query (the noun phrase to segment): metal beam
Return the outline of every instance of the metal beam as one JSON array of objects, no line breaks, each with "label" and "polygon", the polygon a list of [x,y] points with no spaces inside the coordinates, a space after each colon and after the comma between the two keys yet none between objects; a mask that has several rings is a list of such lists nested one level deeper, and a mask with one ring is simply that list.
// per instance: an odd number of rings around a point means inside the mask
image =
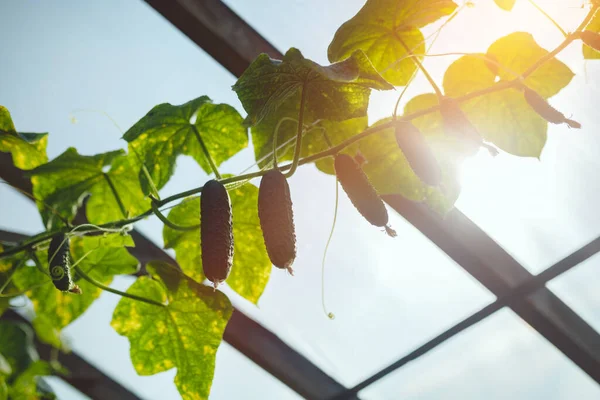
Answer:
[{"label": "metal beam", "polygon": [[144,0],[235,76],[239,77],[258,54],[265,53],[273,58],[282,59],[282,54],[264,38],[220,0]]},{"label": "metal beam", "polygon": [[497,311],[507,306],[512,307],[530,298],[540,291],[546,290],[544,286],[547,282],[557,277],[600,251],[600,237],[592,241],[569,256],[550,267],[539,274],[530,278],[524,282],[511,289],[507,294],[481,309],[412,351],[406,355],[342,394],[334,398],[334,400],[342,400],[350,398],[365,388],[371,385],[410,362],[415,360],[460,333],[491,315]]},{"label": "metal beam", "polygon": [[[409,201],[400,196],[386,196],[385,201],[488,289],[499,298],[504,297],[516,287],[531,279],[533,275],[522,266],[518,262],[466,216],[456,209],[443,218],[423,205]],[[552,292],[544,287],[528,297],[510,305],[511,309],[555,346],[598,383],[600,383],[600,334],[595,330]],[[585,249],[592,254],[600,250],[600,243],[592,241],[593,247]],[[566,258],[571,261],[581,259],[582,254],[576,254]]]},{"label": "metal beam", "polygon": [[[224,334],[224,340],[276,378],[307,399],[327,399],[345,391],[347,389],[332,378],[306,358],[286,344],[274,334],[241,312],[236,309],[229,321]],[[138,231],[134,230],[131,233],[136,246],[128,250],[143,263],[154,260],[160,260],[177,265],[175,260]],[[23,185],[17,188],[27,192],[31,192],[31,184],[26,185],[29,181],[23,179],[23,172],[13,166],[10,154],[6,153],[0,153],[0,177],[11,183]],[[5,236],[0,235],[0,239],[12,241],[17,237],[15,233],[3,231]],[[78,223],[85,223],[84,214],[80,212],[76,219]]]}]

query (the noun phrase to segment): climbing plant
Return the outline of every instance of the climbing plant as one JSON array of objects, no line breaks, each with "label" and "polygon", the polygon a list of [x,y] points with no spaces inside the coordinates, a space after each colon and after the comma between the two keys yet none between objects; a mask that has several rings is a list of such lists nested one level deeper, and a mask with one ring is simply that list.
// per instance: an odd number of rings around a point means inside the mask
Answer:
[{"label": "climbing plant", "polygon": [[[448,53],[459,57],[448,67],[441,82],[436,82],[424,66],[428,42],[421,28],[443,20],[436,35],[471,1],[460,5],[450,0],[370,0],[336,31],[327,53],[331,65],[321,65],[306,58],[295,47],[288,50],[280,61],[259,54],[233,87],[246,113],[245,117],[228,104],[216,104],[204,95],[180,105],[160,104],[152,109],[122,135],[129,149],[84,156],[73,147],[49,161],[45,150],[51,134],[18,132],[7,109],[0,105],[0,151],[11,153],[14,164],[30,177],[35,200],[46,230],[19,243],[3,243],[0,249],[0,313],[11,307],[10,299],[25,296],[31,300],[35,314],[32,324],[38,339],[64,351],[60,333],[93,303],[104,289],[122,297],[114,312],[111,327],[129,340],[131,361],[139,375],[151,375],[177,367],[175,383],[183,399],[208,399],[217,351],[233,309],[219,285],[226,285],[255,305],[269,281],[272,265],[291,272],[296,251],[292,198],[287,180],[301,166],[314,163],[321,172],[337,178],[359,212],[374,225],[395,236],[380,195],[397,194],[427,205],[442,215],[451,209],[460,192],[457,171],[461,163],[483,147],[494,154],[501,151],[521,157],[539,157],[546,143],[548,124],[565,124],[578,130],[580,124],[552,107],[548,101],[570,83],[574,73],[555,56],[573,42],[581,41],[585,59],[600,59],[600,2],[593,0],[578,28],[568,34],[540,8],[565,36],[552,50],[541,47],[529,32],[515,32],[498,39],[480,53]],[[18,324],[1,322],[0,331],[0,398],[52,398],[51,392],[34,377],[65,372],[58,365],[39,361],[31,345],[32,331]],[[127,249],[136,245],[129,234],[137,222],[154,215],[162,220],[165,248],[175,249],[177,265],[152,260],[143,269]],[[371,92],[406,88],[420,72],[431,84],[431,92],[412,97],[403,109],[391,109],[388,117],[370,124],[366,116]],[[178,155],[191,156],[212,179],[170,197],[161,197],[160,192],[172,176]],[[219,166],[248,146],[251,134],[257,170],[239,175],[220,175]],[[109,287],[114,275],[137,275],[137,279],[124,293]],[[504,13],[511,10],[517,0],[494,0]],[[75,217],[84,210],[87,223]],[[260,188],[249,180],[262,177]]]}]

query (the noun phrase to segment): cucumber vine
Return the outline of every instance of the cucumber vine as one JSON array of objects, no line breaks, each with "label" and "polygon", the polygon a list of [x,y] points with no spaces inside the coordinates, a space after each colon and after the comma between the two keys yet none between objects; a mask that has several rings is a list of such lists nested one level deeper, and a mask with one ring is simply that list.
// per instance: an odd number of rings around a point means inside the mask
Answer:
[{"label": "cucumber vine", "polygon": [[[516,32],[498,39],[483,53],[450,52],[430,54],[431,45],[463,9],[474,6],[470,1],[459,7],[455,1],[368,0],[361,10],[338,29],[326,53],[331,65],[321,65],[304,57],[299,50],[291,47],[280,61],[261,53],[232,86],[247,114],[245,118],[229,104],[215,104],[205,95],[180,105],[158,104],[123,134],[129,151],[118,150],[86,157],[72,147],[49,162],[45,148],[52,135],[18,132],[7,109],[0,105],[0,151],[12,153],[14,165],[31,177],[32,193],[24,193],[36,201],[46,230],[16,243],[4,243],[0,249],[0,311],[9,307],[3,299],[25,295],[32,300],[38,337],[60,350],[60,336],[39,329],[59,332],[79,316],[104,290],[120,296],[111,325],[131,342],[131,358],[138,374],[152,374],[177,367],[176,386],[184,398],[208,398],[217,349],[233,308],[227,296],[216,288],[223,281],[249,302],[258,303],[274,265],[291,272],[297,249],[291,196],[287,180],[302,166],[313,163],[325,174],[334,175],[357,209],[372,223],[394,236],[380,194],[398,194],[426,204],[441,215],[451,209],[460,191],[455,174],[461,162],[482,148],[523,157],[539,157],[545,143],[549,123],[564,123],[575,129],[582,125],[554,108],[548,100],[570,83],[574,73],[555,57],[571,44],[580,40],[585,59],[600,59],[600,4],[594,0],[575,32],[567,32],[533,0],[528,3],[552,23],[565,38],[551,51],[543,49],[528,32]],[[164,247],[174,249],[178,266],[150,261],[141,273],[139,263],[126,249],[136,245],[129,233],[137,222],[155,215],[163,224]],[[162,199],[158,193],[172,177],[178,155],[191,156],[212,180]],[[367,114],[370,92],[391,90],[403,86],[389,118],[368,125]],[[220,174],[220,165],[248,146],[250,131],[256,163],[239,175]],[[423,74],[434,92],[413,97],[402,110],[399,103],[418,73]],[[446,71],[442,82],[436,82],[424,62],[450,56],[458,57]],[[134,284],[125,292],[109,287],[114,275],[138,275]],[[15,392],[14,383],[22,370],[0,375],[0,388]],[[158,352],[147,353],[154,337],[174,337]],[[324,303],[324,262],[333,232],[333,226],[323,255],[321,300],[324,313],[333,320]],[[426,39],[420,29],[439,21],[439,27]],[[515,0],[494,0],[506,12],[513,8]],[[249,180],[263,176],[260,192]],[[78,209],[84,208],[87,222],[75,218]],[[39,375],[54,371],[41,365]],[[0,329],[15,330],[14,326],[0,324]],[[334,224],[337,217],[337,185]]]}]

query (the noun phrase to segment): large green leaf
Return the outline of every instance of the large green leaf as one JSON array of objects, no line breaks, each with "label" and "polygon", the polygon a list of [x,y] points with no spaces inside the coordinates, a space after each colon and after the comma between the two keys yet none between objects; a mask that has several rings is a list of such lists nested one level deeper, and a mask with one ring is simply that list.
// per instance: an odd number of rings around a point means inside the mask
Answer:
[{"label": "large green leaf", "polygon": [[[280,108],[266,116],[260,123],[252,127],[252,139],[256,160],[261,168],[272,164],[273,141],[277,125],[283,120],[279,127],[277,145],[288,143],[285,149],[278,150],[278,161],[292,160],[293,158],[295,140],[297,133],[298,105],[295,98],[287,100]],[[310,126],[310,130],[304,133],[301,153],[301,157],[305,157],[327,149],[328,145],[323,135],[326,135],[334,146],[368,128],[367,116],[338,121],[324,120],[316,121],[313,115],[305,113],[304,120],[306,126]],[[333,174],[333,162],[329,158],[316,161],[317,167],[327,173]],[[357,145],[351,145],[342,152],[353,155],[357,149]]]},{"label": "large green leaf", "polygon": [[328,57],[330,62],[340,61],[348,57],[355,51],[359,49],[365,52],[377,70],[392,84],[401,86],[406,85],[416,68],[414,61],[408,57],[407,47],[413,54],[419,55],[425,53],[425,40],[419,28],[423,27],[441,18],[450,14],[456,9],[457,5],[452,0],[369,0],[357,14],[338,29],[328,49]]},{"label": "large green leaf", "polygon": [[[91,194],[86,214],[88,219],[91,223],[99,224],[119,220],[129,216],[139,215],[149,209],[149,203],[142,193],[137,178],[137,170],[135,156],[125,156],[123,150],[119,150],[92,156],[82,156],[73,148],[69,148],[62,154],[48,163],[38,167],[31,172],[34,194],[38,200],[38,206],[48,230],[60,222],[56,213],[68,220],[72,220],[86,194]],[[119,202],[115,196],[110,182],[118,195],[127,215],[123,215]],[[43,203],[54,208],[53,213]],[[109,165],[111,170],[103,172]]]},{"label": "large green leaf", "polygon": [[231,304],[225,295],[208,287],[197,283],[166,263],[153,262],[148,264],[147,268],[152,277],[140,277],[126,292],[166,304],[165,308],[122,297],[115,310],[111,324],[118,334],[128,337],[130,344],[130,354],[133,365],[139,375],[151,375],[177,367],[175,383],[184,400],[208,399],[214,372],[216,352],[221,341],[224,330],[232,312]]},{"label": "large green leaf", "polygon": [[[39,333],[46,341],[55,346],[59,343],[55,339],[63,328],[80,316],[94,301],[101,294],[101,289],[73,274],[74,279],[81,290],[81,294],[66,293],[58,290],[52,285],[50,277],[34,267],[24,267],[16,273],[13,279],[18,288],[22,290],[32,289],[26,292],[32,302],[36,315],[34,327],[45,331]],[[82,259],[78,266],[89,276],[104,285],[110,285],[115,274],[132,274],[137,271],[138,263],[137,259],[130,255],[124,246],[133,247],[134,243],[131,237],[118,234],[109,234],[101,236],[74,237],[71,242],[71,252],[74,262]],[[40,252],[38,256],[42,269],[48,270],[46,255]],[[49,333],[50,328],[54,331]]]},{"label": "large green leaf", "polygon": [[516,0],[494,0],[497,5],[504,10],[509,11],[511,11],[514,6],[516,2]]},{"label": "large green leaf", "polygon": [[[248,145],[247,129],[242,125],[242,118],[234,108],[226,104],[213,104],[207,96],[202,96],[181,105],[173,105],[166,103],[155,106],[151,111],[126,132],[123,138],[130,143],[130,149],[141,157],[154,182],[159,189],[163,187],[174,172],[177,156],[182,154],[192,156],[205,172],[212,173],[210,165],[200,144],[200,137],[217,166],[237,153]],[[141,174],[140,179],[145,183],[145,176]],[[148,189],[144,183],[144,191],[148,194]]]},{"label": "large green leaf", "polygon": [[[257,210],[258,194],[258,188],[251,184],[246,184],[229,192],[232,205],[234,246],[234,257],[231,273],[226,282],[234,290],[242,296],[252,302],[257,303],[268,281],[272,267],[265,248]],[[202,282],[204,278],[201,257],[200,229],[189,231],[178,231],[165,226],[163,232],[165,247],[175,249],[177,260],[184,272],[198,282]],[[174,223],[184,226],[198,225],[200,221],[200,198],[192,198],[184,201],[169,212],[168,219]]]},{"label": "large green leaf", "polygon": [[281,60],[273,60],[265,54],[259,55],[239,79],[233,87],[248,114],[245,123],[252,126],[259,123],[289,100],[289,109],[300,103],[301,93],[304,92],[306,112],[316,118],[339,120],[365,116],[368,104],[370,89],[387,90],[393,88],[377,72],[365,54],[359,50],[352,53],[348,59],[325,67],[303,57],[299,50],[291,47]]},{"label": "large green leaf", "polygon": [[[516,78],[520,74],[524,72],[536,62],[540,58],[546,56],[549,52],[538,45],[531,34],[526,32],[515,32],[499,39],[490,46],[487,53],[489,57],[494,59],[502,66],[497,68],[497,74],[503,80],[511,80]],[[556,94],[570,82],[574,75],[570,69],[563,63],[556,58],[552,58],[539,67],[538,69],[525,79],[525,84],[546,98],[550,97]]]},{"label": "large green leaf", "polygon": [[0,377],[0,400],[7,400],[8,398],[8,387],[4,378],[2,377]]},{"label": "large green leaf", "polygon": [[25,170],[32,169],[48,161],[47,160],[46,150],[47,144],[47,133],[18,133],[15,128],[9,112],[5,107],[0,105],[0,152],[11,152],[14,165],[19,168]]},{"label": "large green leaf", "polygon": [[[523,95],[522,91],[510,88],[488,94],[473,99],[461,104],[461,108],[485,140],[512,154],[525,157],[539,157],[546,142],[547,134],[547,122],[534,111],[527,103]],[[448,68],[444,77],[444,86],[445,94],[452,97],[458,97],[475,91],[494,86],[496,77],[489,67],[483,55],[462,56]],[[548,87],[554,91],[558,86]],[[543,78],[543,74],[536,77]]]},{"label": "large green leaf", "polygon": [[[600,51],[594,49],[582,43],[582,51],[585,59],[600,59]],[[585,29],[590,31],[600,33],[600,12],[597,12],[593,19],[588,25]]]}]

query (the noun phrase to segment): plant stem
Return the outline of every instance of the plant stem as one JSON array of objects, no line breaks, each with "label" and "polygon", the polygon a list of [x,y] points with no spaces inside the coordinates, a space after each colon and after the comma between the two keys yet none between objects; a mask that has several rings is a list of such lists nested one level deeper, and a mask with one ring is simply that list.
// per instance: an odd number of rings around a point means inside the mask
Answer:
[{"label": "plant stem", "polygon": [[430,83],[433,89],[438,97],[439,98],[443,97],[441,90],[437,84],[433,79],[427,70],[420,61],[418,57],[414,57],[414,55],[412,51],[400,36],[394,31],[394,35],[396,39],[404,48],[415,64],[424,74],[426,78]]},{"label": "plant stem", "polygon": [[180,231],[191,231],[199,229],[201,225],[185,226],[181,226],[176,224],[172,222],[166,217],[162,213],[158,208],[157,201],[153,199],[151,202],[152,211],[165,225],[172,229]]},{"label": "plant stem", "polygon": [[545,16],[562,34],[565,38],[569,35],[568,34],[557,22],[554,18],[553,18],[544,10],[533,0],[529,0],[529,3]]},{"label": "plant stem", "polygon": [[107,173],[103,173],[103,175],[111,190],[114,197],[117,202],[122,214],[124,218],[128,218],[128,214],[124,205],[110,177]]},{"label": "plant stem", "polygon": [[299,164],[302,145],[303,122],[306,99],[306,94],[307,90],[306,86],[308,85],[306,78],[303,85],[302,84],[301,93],[300,106],[298,119],[297,132],[297,136],[294,154],[293,160],[289,171],[285,174],[288,178],[292,176],[295,172]]},{"label": "plant stem", "polygon": [[139,296],[120,291],[109,287],[98,282],[83,272],[80,267],[76,266],[75,269],[76,273],[84,279],[93,285],[101,289],[120,296],[129,298],[134,300],[161,307],[166,307],[166,305],[157,301]]},{"label": "plant stem", "polygon": [[197,125],[192,125],[193,131],[202,150],[216,178],[220,180],[221,176],[219,172],[215,162],[210,154],[210,153],[196,126]]},{"label": "plant stem", "polygon": [[280,127],[283,123],[283,122],[290,121],[296,121],[292,118],[286,117],[282,117],[278,122],[275,128],[273,136],[273,168],[276,169],[278,168],[277,156],[278,146],[277,148],[278,140],[278,134]]}]

